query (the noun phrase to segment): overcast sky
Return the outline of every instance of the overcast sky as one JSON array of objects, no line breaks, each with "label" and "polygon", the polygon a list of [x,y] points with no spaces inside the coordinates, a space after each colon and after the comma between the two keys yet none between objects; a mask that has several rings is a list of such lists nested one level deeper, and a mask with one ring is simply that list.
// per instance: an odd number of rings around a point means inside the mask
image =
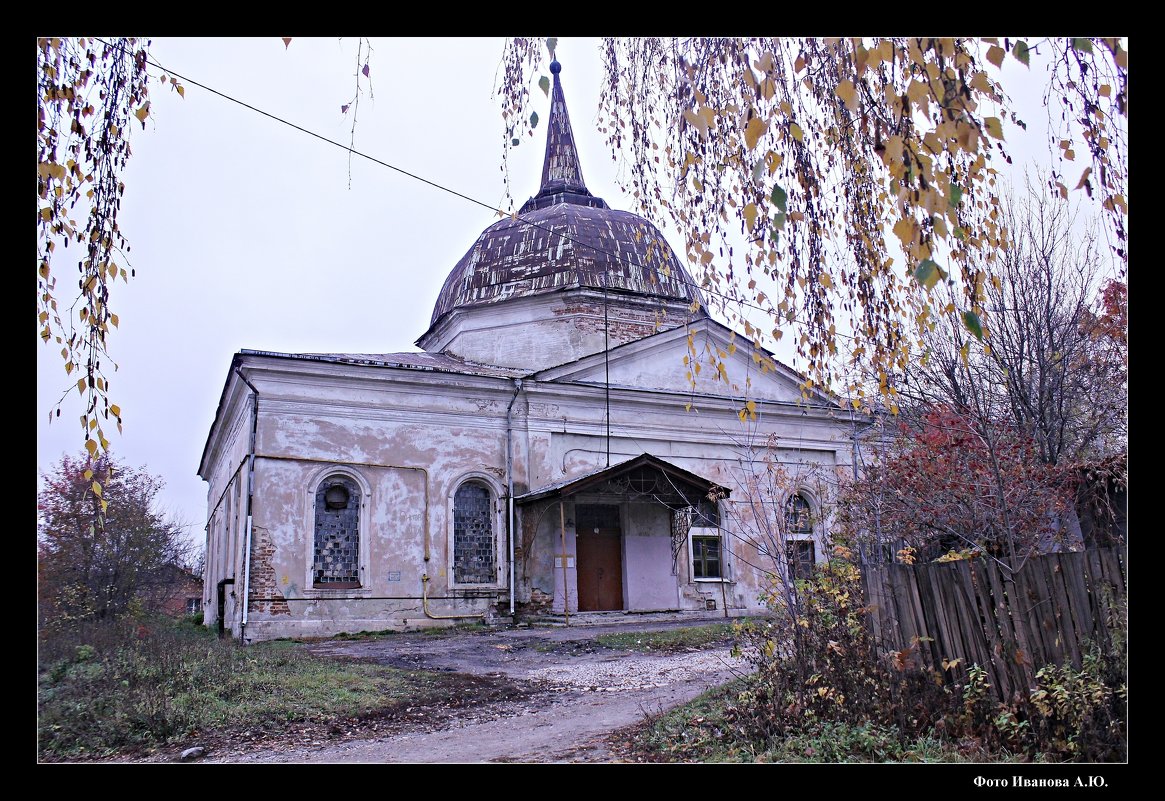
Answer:
[{"label": "overcast sky", "polygon": [[[110,304],[121,320],[108,345],[119,370],[111,375],[111,400],[123,408],[124,434],[107,431],[115,455],[133,465],[145,465],[168,483],[161,501],[172,514],[188,522],[200,543],[206,512],[206,484],[195,474],[233,354],[243,348],[293,352],[387,352],[415,350],[414,340],[427,329],[435,297],[446,275],[494,217],[484,208],[357,157],[186,82],[184,99],[152,83],[152,114],[144,131],[135,125],[120,224],[132,245],[130,259],[138,277],[116,287]],[[500,110],[492,95],[504,45],[503,39],[374,40],[370,68],[374,97],[360,100],[355,149],[491,205],[503,200]],[[355,39],[294,39],[288,49],[278,37],[254,39],[155,39],[150,55],[168,69],[333,140],[348,143],[352,121],[339,113],[355,92]],[[615,184],[616,166],[594,125],[601,75],[596,41],[562,38],[558,50],[563,84],[588,188],[615,208],[631,208]],[[83,444],[76,390],[52,425],[46,421],[55,401],[71,384],[56,350],[38,341],[38,475]],[[518,204],[539,188],[545,122],[515,150],[509,167]],[[549,102],[536,88],[534,109],[546,120]]]}]

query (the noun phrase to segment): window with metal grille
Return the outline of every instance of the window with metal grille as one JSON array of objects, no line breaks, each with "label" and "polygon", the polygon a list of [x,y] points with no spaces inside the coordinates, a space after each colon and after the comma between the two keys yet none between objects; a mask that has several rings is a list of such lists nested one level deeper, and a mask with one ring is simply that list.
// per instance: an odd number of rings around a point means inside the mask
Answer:
[{"label": "window with metal grille", "polygon": [[795,494],[790,496],[786,504],[786,531],[789,536],[811,536],[813,532],[810,504],[802,494]]},{"label": "window with metal grille", "polygon": [[454,582],[458,584],[496,584],[496,555],[492,521],[493,515],[491,494],[488,488],[480,484],[471,482],[460,486],[454,495]]},{"label": "window with metal grille", "polygon": [[786,542],[786,552],[789,568],[789,576],[791,581],[806,580],[812,577],[815,564],[815,548],[813,540],[791,540]]},{"label": "window with metal grille", "polygon": [[188,597],[186,600],[186,613],[191,615],[199,613],[202,609],[202,599],[199,597]]},{"label": "window with metal grille", "polygon": [[333,476],[324,480],[317,489],[315,500],[315,517],[313,583],[316,588],[360,588],[359,563],[359,527],[360,491],[355,482],[343,476]]},{"label": "window with metal grille", "polygon": [[693,517],[692,525],[698,527],[707,527],[718,528],[720,524],[720,517],[719,506],[717,502],[708,498],[704,498],[699,501],[697,509],[697,514]]},{"label": "window with metal grille", "polygon": [[692,535],[693,578],[700,579],[721,579],[721,541],[719,536],[710,536]]}]

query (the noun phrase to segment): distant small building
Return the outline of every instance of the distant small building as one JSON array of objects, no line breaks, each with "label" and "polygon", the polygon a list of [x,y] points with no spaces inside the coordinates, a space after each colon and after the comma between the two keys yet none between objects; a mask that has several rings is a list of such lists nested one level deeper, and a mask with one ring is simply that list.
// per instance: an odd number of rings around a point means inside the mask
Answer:
[{"label": "distant small building", "polygon": [[203,595],[203,580],[188,568],[178,565],[169,565],[168,570],[168,579],[159,583],[157,604],[159,611],[171,616],[178,617],[197,614],[202,611]]},{"label": "distant small building", "polygon": [[[756,614],[777,560],[795,577],[827,558],[829,489],[794,482],[778,497],[758,498],[776,465],[795,478],[815,469],[834,478],[852,473],[852,417],[825,393],[803,389],[804,377],[708,314],[701,290],[654,225],[638,215],[612,209],[585,186],[555,61],[542,185],[517,214],[487,227],[446,278],[418,352],[304,354],[243,350],[233,357],[198,472],[208,483],[205,623],[247,640],[440,625],[458,621],[597,613]],[[397,265],[400,284],[366,291],[408,291],[406,274],[429,265]],[[781,522],[782,539],[758,536],[760,517]],[[770,462],[750,461],[754,445]]]}]

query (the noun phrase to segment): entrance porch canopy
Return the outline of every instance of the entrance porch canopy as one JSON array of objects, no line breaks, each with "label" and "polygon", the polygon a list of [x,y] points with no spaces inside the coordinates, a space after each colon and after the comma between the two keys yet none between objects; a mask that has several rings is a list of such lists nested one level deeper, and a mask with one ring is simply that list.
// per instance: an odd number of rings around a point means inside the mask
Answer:
[{"label": "entrance porch canopy", "polygon": [[648,497],[674,509],[685,506],[700,507],[700,502],[713,498],[728,498],[730,489],[650,454],[645,453],[618,464],[546,486],[515,498],[516,505],[524,505],[548,498],[563,498],[582,492],[612,485],[620,487],[622,493],[633,496]]}]

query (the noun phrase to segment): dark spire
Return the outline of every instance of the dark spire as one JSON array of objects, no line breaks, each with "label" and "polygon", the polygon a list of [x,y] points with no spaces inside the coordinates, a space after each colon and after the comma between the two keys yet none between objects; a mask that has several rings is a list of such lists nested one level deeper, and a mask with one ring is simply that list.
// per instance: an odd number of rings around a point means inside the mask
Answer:
[{"label": "dark spire", "polygon": [[544,164],[540,194],[564,191],[586,192],[569,117],[560,80],[561,65],[555,59],[550,66],[553,77],[553,85]]},{"label": "dark spire", "polygon": [[605,202],[592,196],[585,184],[560,80],[561,65],[555,60],[550,63],[553,80],[542,182],[538,193],[523,206],[522,212],[562,202],[606,208]]}]

